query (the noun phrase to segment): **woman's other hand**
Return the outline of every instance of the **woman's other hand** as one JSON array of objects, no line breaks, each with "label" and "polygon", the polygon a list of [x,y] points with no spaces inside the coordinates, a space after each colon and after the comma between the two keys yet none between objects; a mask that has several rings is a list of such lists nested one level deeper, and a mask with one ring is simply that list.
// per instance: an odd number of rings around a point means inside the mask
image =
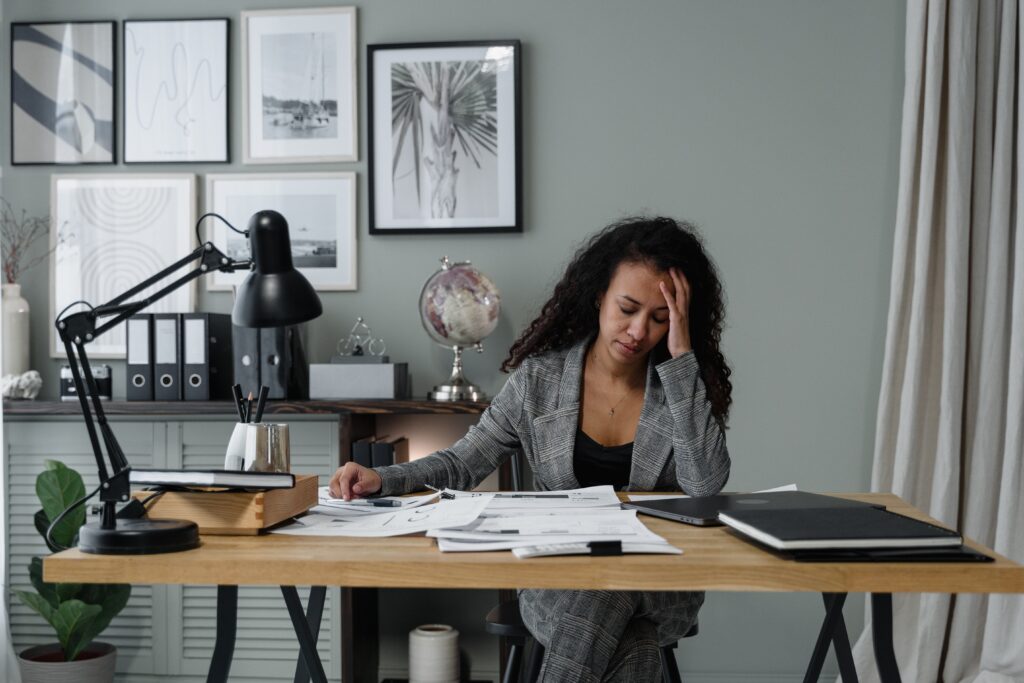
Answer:
[{"label": "woman's other hand", "polygon": [[371,469],[350,461],[335,472],[329,484],[329,489],[331,496],[349,501],[353,498],[359,498],[368,496],[378,492],[382,486],[381,476]]},{"label": "woman's other hand", "polygon": [[674,291],[670,291],[664,282],[660,282],[659,286],[669,308],[669,330],[667,336],[667,345],[671,356],[675,358],[692,350],[688,316],[690,297],[690,286],[682,272],[672,267],[668,273],[674,285]]}]

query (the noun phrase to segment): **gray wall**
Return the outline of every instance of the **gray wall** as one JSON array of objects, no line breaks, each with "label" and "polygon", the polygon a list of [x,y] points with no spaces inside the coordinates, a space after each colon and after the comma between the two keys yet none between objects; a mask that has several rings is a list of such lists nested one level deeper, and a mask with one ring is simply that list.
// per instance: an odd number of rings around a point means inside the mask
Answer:
[{"label": "gray wall", "polygon": [[[446,376],[451,353],[433,345],[419,327],[415,305],[420,287],[442,254],[475,262],[503,291],[503,317],[484,354],[467,356],[467,374],[493,393],[504,381],[497,368],[512,340],[537,311],[577,242],[611,220],[637,212],[666,213],[699,223],[723,274],[730,305],[724,346],[734,369],[735,400],[728,440],[735,464],[730,489],[747,489],[795,481],[805,488],[835,491],[865,490],[868,486],[886,314],[893,217],[895,213],[903,53],[904,3],[887,0],[560,2],[537,0],[380,0],[359,4],[359,44],[516,37],[523,41],[524,234],[493,236],[368,236],[366,226],[366,163],[293,166],[196,165],[194,172],[354,169],[359,183],[359,291],[323,294],[326,315],[309,326],[311,357],[323,362],[357,315],[364,315],[396,359],[410,362],[418,394]],[[805,664],[821,607],[817,596],[709,595],[698,643],[682,646],[684,669],[707,674],[707,680],[739,680],[745,672],[762,680],[787,680]],[[172,6],[160,1],[3,0],[4,39],[9,21],[231,16],[232,28],[233,159],[241,159],[240,63],[237,14],[240,9],[277,8],[291,4],[280,0],[179,0]],[[46,268],[39,268],[22,282],[33,309],[34,366],[44,371],[46,397],[55,396],[57,362],[46,354],[48,297]],[[4,167],[4,193],[15,205],[40,214],[48,212],[48,177],[59,168]],[[360,50],[360,158],[366,158],[364,52]],[[202,310],[229,311],[229,295],[202,292]],[[9,106],[1,106],[6,165]],[[111,167],[74,167],[73,172],[111,172]],[[169,167],[137,165],[130,171],[166,171]],[[3,69],[0,92],[9,97],[8,73]],[[853,627],[860,623],[859,609],[847,608]]]}]

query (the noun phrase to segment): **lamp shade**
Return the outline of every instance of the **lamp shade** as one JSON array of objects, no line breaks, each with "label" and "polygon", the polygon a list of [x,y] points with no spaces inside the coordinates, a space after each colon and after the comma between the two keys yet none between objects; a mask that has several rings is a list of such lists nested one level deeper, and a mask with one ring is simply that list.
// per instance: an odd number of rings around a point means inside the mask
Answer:
[{"label": "lamp shade", "polygon": [[238,288],[232,315],[233,324],[246,327],[276,327],[298,324],[318,317],[322,312],[322,305],[312,285],[293,265],[287,220],[278,211],[262,210],[253,215],[248,226],[253,270]]}]

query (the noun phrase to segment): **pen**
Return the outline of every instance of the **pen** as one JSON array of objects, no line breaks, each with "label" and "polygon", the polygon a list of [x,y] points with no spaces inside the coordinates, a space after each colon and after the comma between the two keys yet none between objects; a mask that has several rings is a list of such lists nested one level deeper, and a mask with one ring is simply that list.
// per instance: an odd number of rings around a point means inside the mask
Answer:
[{"label": "pen", "polygon": [[428,484],[424,484],[423,486],[439,494],[442,499],[452,499],[456,498],[454,494],[435,487]]},{"label": "pen", "polygon": [[369,505],[377,507],[401,507],[403,502],[396,500],[392,500],[382,499],[378,500],[364,499],[359,499],[357,500],[349,501],[350,504],[360,504]]},{"label": "pen", "polygon": [[265,385],[260,385],[256,407],[255,422],[261,422],[266,400],[269,392],[269,387]]},{"label": "pen", "polygon": [[240,423],[246,421],[242,404],[242,393],[241,386],[237,383],[232,386],[232,393],[235,403],[236,410],[238,414]]}]

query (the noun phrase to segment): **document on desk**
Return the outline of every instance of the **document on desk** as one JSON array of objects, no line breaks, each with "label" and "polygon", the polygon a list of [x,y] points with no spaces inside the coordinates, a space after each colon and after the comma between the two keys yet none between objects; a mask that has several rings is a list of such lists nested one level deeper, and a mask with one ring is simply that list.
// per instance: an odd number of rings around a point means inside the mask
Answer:
[{"label": "document on desk", "polygon": [[385,509],[385,513],[363,515],[357,518],[327,514],[310,514],[285,527],[270,532],[289,535],[318,536],[386,537],[418,533],[444,527],[468,525],[477,519],[490,501],[489,495],[459,500],[444,500],[431,504],[422,504],[413,508]]},{"label": "document on desk", "polygon": [[447,489],[441,492],[441,496],[449,496],[455,499],[472,498],[487,495],[494,495],[487,511],[532,509],[539,508],[576,509],[610,507],[618,507],[619,501],[612,486],[606,485],[574,489],[551,491],[502,492],[493,493],[469,492]]},{"label": "document on desk", "polygon": [[437,500],[441,494],[435,493],[416,496],[366,498],[355,498],[349,501],[331,496],[328,486],[321,486],[318,491],[318,507],[345,511],[379,513],[414,508]]},{"label": "document on desk", "polygon": [[[663,494],[647,494],[640,493],[627,495],[629,502],[646,502],[679,498],[687,498],[691,497],[683,493]],[[754,493],[764,493],[788,491],[794,491],[798,490],[796,483],[791,484],[783,485],[772,488],[755,491]]]}]

